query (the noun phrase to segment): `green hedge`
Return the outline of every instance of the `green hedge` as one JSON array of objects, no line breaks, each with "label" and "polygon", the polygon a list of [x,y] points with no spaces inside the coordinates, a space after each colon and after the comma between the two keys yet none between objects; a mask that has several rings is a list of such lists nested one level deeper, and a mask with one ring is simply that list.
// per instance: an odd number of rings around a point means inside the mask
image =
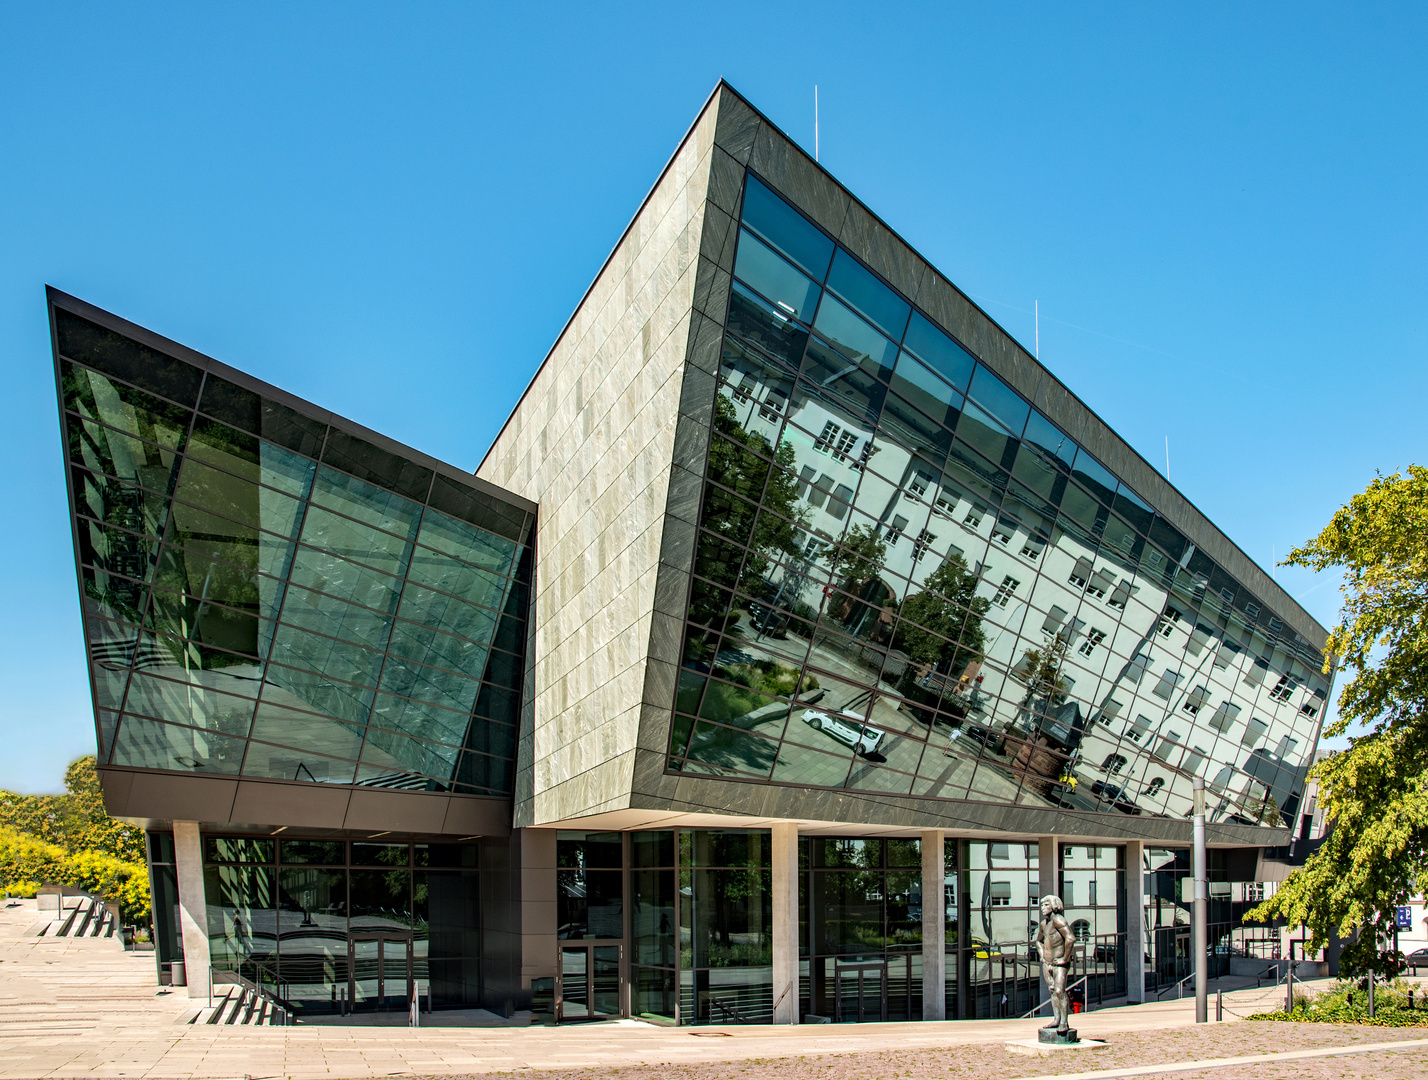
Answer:
[{"label": "green hedge", "polygon": [[[1253,1015],[1247,1019],[1286,1022],[1356,1024],[1389,1027],[1428,1026],[1428,996],[1417,992],[1424,989],[1399,980],[1375,988],[1375,1016],[1369,1018],[1367,986],[1356,980],[1340,980],[1326,990],[1312,996],[1295,995],[1295,1006],[1292,1012],[1278,1011]],[[1415,997],[1410,1005],[1409,989],[1415,990]]]}]

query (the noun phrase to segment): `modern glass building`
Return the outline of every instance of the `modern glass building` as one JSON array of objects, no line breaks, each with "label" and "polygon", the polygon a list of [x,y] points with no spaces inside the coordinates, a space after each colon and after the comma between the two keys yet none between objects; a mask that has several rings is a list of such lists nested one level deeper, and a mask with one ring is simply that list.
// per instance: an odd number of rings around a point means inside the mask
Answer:
[{"label": "modern glass building", "polygon": [[1323,629],[1046,369],[776,128],[721,82],[611,254],[475,473],[463,473],[65,295],[49,297],[102,776],[111,811],[149,827],[161,962],[262,973],[301,1014],[405,1006],[414,984],[438,1003],[569,1021],[623,1015],[684,1024],[1019,1015],[1040,999],[1029,940],[1040,895],[1059,892],[1079,939],[1087,994],[1134,999],[1189,972],[1190,782],[1203,776],[1210,795],[1212,938],[1229,937],[1233,897],[1268,874],[1264,852],[1290,837],[1331,686],[1320,667]]}]

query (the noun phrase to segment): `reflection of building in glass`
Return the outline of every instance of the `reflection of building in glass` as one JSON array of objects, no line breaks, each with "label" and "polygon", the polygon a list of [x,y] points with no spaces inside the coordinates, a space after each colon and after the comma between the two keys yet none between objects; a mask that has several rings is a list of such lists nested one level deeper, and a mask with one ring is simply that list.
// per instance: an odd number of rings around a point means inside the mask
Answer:
[{"label": "reflection of building in glass", "polygon": [[[1214,794],[1211,820],[1277,825],[1291,815],[1329,690],[1313,649],[1167,519],[961,345],[750,173],[746,182],[716,402],[686,647],[670,763],[674,770],[938,798],[983,799],[1132,815],[1189,813],[1191,778],[1205,775]],[[876,750],[845,734],[864,723],[880,733]],[[812,714],[843,717],[837,729]]]},{"label": "reflection of building in glass", "polygon": [[534,1009],[562,1022],[625,1015],[684,1023],[1018,1016],[1040,1000],[1031,940],[1040,895],[1058,890],[1079,943],[1080,992],[1135,1000],[1189,972],[1187,864],[1191,780],[1210,789],[1213,939],[1238,948],[1228,901],[1260,887],[1258,849],[1288,842],[1330,688],[1319,668],[1320,627],[1034,359],[730,89],[719,86],[472,477],[68,296],[51,294],[52,326],[102,778],[111,810],[149,828],[161,975],[181,957],[194,986],[213,965],[265,983],[299,1014],[405,1008],[416,989],[442,1006]]}]

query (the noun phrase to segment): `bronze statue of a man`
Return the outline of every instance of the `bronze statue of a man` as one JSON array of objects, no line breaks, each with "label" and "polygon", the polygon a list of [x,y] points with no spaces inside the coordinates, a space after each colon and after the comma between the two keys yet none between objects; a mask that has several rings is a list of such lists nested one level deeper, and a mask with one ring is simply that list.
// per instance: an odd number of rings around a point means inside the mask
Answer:
[{"label": "bronze statue of a man", "polygon": [[1070,1001],[1067,986],[1068,971],[1074,959],[1076,940],[1064,917],[1064,904],[1060,896],[1048,895],[1041,898],[1040,906],[1041,918],[1034,941],[1039,955],[1043,977],[1050,995],[1054,1017],[1053,1024],[1047,1026],[1061,1035],[1067,1034],[1069,1027]]}]

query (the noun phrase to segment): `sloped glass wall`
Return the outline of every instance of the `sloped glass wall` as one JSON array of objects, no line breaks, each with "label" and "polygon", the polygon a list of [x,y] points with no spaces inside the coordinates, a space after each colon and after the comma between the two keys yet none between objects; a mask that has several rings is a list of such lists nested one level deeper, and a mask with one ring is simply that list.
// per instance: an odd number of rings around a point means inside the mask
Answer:
[{"label": "sloped glass wall", "polygon": [[1207,778],[1212,821],[1280,826],[1294,814],[1329,692],[1318,652],[1140,496],[943,329],[753,175],[748,175],[706,469],[701,523],[667,769],[748,781],[944,799],[966,799],[1114,814],[1183,816],[1190,811],[1192,777]]},{"label": "sloped glass wall", "polygon": [[509,794],[524,668],[533,516],[477,488],[328,424],[320,410],[297,410],[56,307],[54,317],[59,385],[85,627],[98,721],[100,763],[193,773],[482,794]]}]

